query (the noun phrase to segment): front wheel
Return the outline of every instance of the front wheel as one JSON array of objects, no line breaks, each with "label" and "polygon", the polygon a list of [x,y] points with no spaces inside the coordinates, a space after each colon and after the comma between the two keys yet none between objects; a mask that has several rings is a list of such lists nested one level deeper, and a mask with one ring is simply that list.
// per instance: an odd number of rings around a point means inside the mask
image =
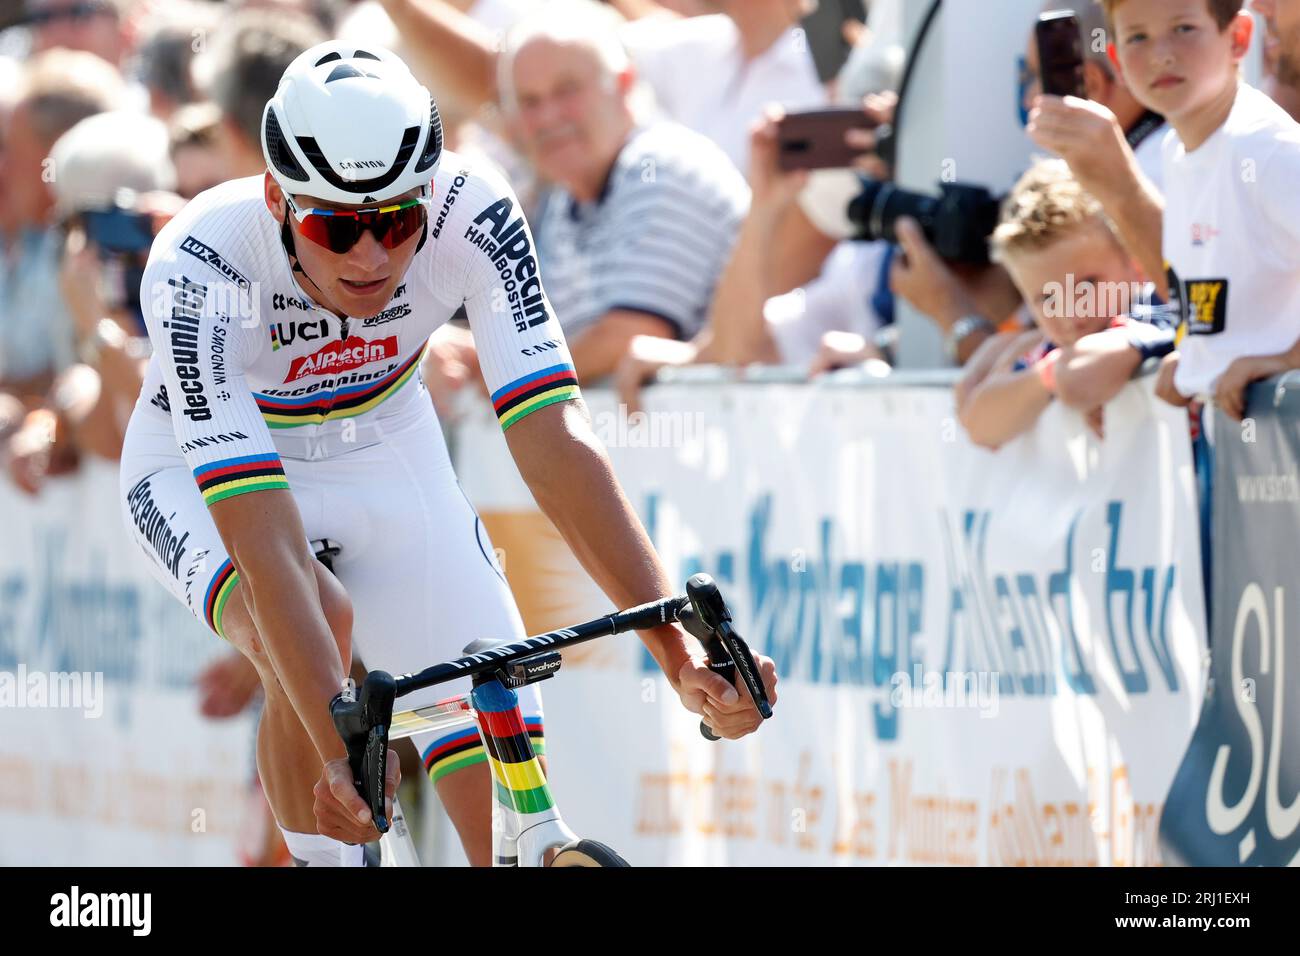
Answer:
[{"label": "front wheel", "polygon": [[612,849],[606,845],[594,840],[580,839],[565,846],[559,850],[550,866],[555,867],[629,867],[628,863]]}]

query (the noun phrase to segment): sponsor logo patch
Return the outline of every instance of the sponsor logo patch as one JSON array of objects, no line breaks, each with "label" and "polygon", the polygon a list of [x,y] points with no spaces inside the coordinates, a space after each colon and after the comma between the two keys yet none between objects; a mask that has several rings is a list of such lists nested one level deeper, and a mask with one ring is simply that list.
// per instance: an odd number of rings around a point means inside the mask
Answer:
[{"label": "sponsor logo patch", "polygon": [[412,310],[410,304],[401,304],[396,306],[386,309],[371,317],[364,319],[363,323],[363,327],[371,327],[387,323],[410,314]]},{"label": "sponsor logo patch", "polygon": [[181,250],[210,265],[235,284],[241,289],[248,290],[251,286],[250,281],[228,263],[224,259],[218,252],[192,236],[186,236],[181,245]]},{"label": "sponsor logo patch", "polygon": [[520,349],[520,354],[529,357],[540,355],[546,352],[560,348],[562,344],[560,340],[549,340],[549,339]]},{"label": "sponsor logo patch", "polygon": [[345,340],[331,342],[313,354],[295,359],[292,363],[284,382],[291,383],[307,376],[342,373],[375,362],[396,358],[398,353],[398,337],[394,335],[386,338],[371,341],[355,336],[348,336]]},{"label": "sponsor logo patch", "polygon": [[306,311],[312,310],[312,305],[303,299],[285,295],[281,293],[275,293],[272,297],[273,309],[278,311],[290,308]]},{"label": "sponsor logo patch", "polygon": [[165,384],[160,386],[158,392],[150,399],[150,403],[161,410],[167,413],[171,411]]},{"label": "sponsor logo patch", "polygon": [[193,281],[182,275],[178,281],[175,276],[166,280],[173,289],[170,317],[161,324],[169,334],[165,342],[166,353],[170,354],[184,399],[182,414],[193,421],[208,421],[212,415],[204,390],[199,363],[199,330],[207,294],[207,286]]},{"label": "sponsor logo patch", "polygon": [[[488,255],[499,273],[500,285],[517,332],[521,333],[548,320],[548,310],[538,271],[538,263],[532,251],[531,240],[522,215],[512,219],[513,201],[507,197],[498,200],[475,217],[473,225],[467,228],[465,238]],[[489,223],[491,229],[481,228]]]},{"label": "sponsor logo patch", "polygon": [[170,515],[163,515],[153,499],[150,481],[152,474],[138,481],[127,494],[127,501],[132,518],[141,535],[149,544],[160,563],[179,581],[180,577],[179,565],[186,552],[185,544],[190,536],[188,532],[178,537],[167,522],[175,518],[175,511]]},{"label": "sponsor logo patch", "polygon": [[238,431],[233,431],[229,433],[218,433],[213,435],[197,437],[186,442],[180,447],[183,454],[201,448],[249,439],[248,434]]},{"label": "sponsor logo patch", "polygon": [[270,334],[272,346],[272,351],[278,351],[281,347],[291,345],[295,340],[310,341],[328,337],[328,319],[319,320],[276,323],[270,324]]},{"label": "sponsor logo patch", "polygon": [[461,189],[465,185],[468,170],[461,170],[455,177],[445,197],[435,223],[431,231],[433,237],[438,238],[452,207],[455,203]]}]

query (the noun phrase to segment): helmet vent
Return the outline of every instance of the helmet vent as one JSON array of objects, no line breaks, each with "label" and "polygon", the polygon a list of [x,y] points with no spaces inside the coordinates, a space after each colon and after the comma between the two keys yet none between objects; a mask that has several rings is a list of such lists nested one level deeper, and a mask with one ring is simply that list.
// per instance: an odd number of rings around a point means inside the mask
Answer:
[{"label": "helmet vent", "polygon": [[339,80],[347,78],[377,78],[373,74],[365,73],[348,64],[340,64],[334,68],[325,81],[326,84]]},{"label": "helmet vent", "polygon": [[443,147],[443,136],[440,118],[436,104],[430,96],[430,117],[429,132],[424,150],[414,168],[415,172],[422,173],[434,166],[439,160]]},{"label": "helmet vent", "polygon": [[342,59],[342,55],[337,52],[330,52],[320,58],[314,65],[314,66],[318,67],[326,63]]},{"label": "helmet vent", "polygon": [[306,182],[310,178],[295,158],[285,139],[275,109],[267,107],[264,133],[269,155],[277,170],[288,179]]},{"label": "helmet vent", "polygon": [[382,58],[374,54],[367,51],[358,49],[354,51],[353,58],[364,58],[378,61]]}]

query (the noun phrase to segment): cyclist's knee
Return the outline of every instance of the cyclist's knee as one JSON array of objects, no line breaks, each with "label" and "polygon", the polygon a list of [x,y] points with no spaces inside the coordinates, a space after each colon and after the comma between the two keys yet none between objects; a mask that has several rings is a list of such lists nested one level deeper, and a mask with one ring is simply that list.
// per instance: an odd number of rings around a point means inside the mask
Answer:
[{"label": "cyclist's knee", "polygon": [[[252,661],[261,673],[265,674],[270,666],[265,647],[245,598],[244,581],[238,581],[226,603],[220,624],[226,639]],[[351,633],[353,621],[353,608],[350,598],[338,580],[324,567],[317,564],[315,569],[322,610],[337,645],[345,670],[351,663]]]}]

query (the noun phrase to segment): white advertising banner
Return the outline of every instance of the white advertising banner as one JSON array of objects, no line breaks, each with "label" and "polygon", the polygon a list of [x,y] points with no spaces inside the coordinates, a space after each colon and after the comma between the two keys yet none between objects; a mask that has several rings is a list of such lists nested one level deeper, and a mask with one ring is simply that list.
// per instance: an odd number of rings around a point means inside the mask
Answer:
[{"label": "white advertising banner", "polygon": [[0,782],[0,865],[216,865],[237,863],[237,836],[246,819],[253,766],[252,717],[216,722],[200,717],[192,679],[205,661],[228,648],[204,629],[148,575],[142,554],[128,538],[121,524],[116,466],[90,463],[76,477],[51,481],[38,498],[28,498],[0,479]]},{"label": "white advertising banner", "polygon": [[[606,393],[586,392],[597,432],[608,445],[618,473],[676,583],[703,569],[718,579],[751,646],[775,660],[780,678],[774,718],[743,742],[708,743],[633,636],[597,642],[566,656],[566,668],[543,686],[552,788],[566,819],[581,834],[608,842],[635,864],[795,864],[1142,865],[1160,862],[1156,835],[1162,805],[1201,708],[1206,650],[1196,502],[1186,416],[1154,400],[1149,381],[1132,384],[1106,410],[1104,442],[1094,437],[1077,414],[1052,406],[1032,433],[993,453],[970,445],[956,420],[949,389],[830,385],[669,385],[648,391],[646,415],[627,417]],[[487,523],[531,631],[574,623],[609,609],[520,483],[493,417],[477,409],[457,429],[454,447],[461,480]]]}]

